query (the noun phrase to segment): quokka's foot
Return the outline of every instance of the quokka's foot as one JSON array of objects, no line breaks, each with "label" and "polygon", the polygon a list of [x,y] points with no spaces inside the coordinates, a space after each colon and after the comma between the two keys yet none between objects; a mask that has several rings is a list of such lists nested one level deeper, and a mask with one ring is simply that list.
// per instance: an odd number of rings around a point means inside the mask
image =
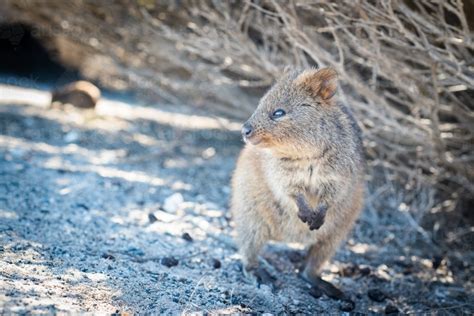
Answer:
[{"label": "quokka's foot", "polygon": [[318,205],[314,210],[308,204],[306,200],[302,194],[299,194],[296,198],[297,205],[299,209],[298,216],[303,222],[308,224],[310,230],[316,230],[320,228],[324,223],[325,218],[327,211],[327,206],[323,204]]},{"label": "quokka's foot", "polygon": [[245,266],[242,270],[245,277],[254,284],[257,285],[264,284],[269,285],[273,285],[277,279],[273,276],[264,268],[260,266],[253,268],[245,268]]},{"label": "quokka's foot", "polygon": [[345,298],[345,294],[339,289],[329,282],[324,280],[320,277],[311,277],[305,276],[303,272],[300,276],[301,277],[312,286],[312,290],[310,290],[314,293],[320,293],[319,297],[320,296],[324,294],[329,297],[333,299],[337,299],[337,300]]}]

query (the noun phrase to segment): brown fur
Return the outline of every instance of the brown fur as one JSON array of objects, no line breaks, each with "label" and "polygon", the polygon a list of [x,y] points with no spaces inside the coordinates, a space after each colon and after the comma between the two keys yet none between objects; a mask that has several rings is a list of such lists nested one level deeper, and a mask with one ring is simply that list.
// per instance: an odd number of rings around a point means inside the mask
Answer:
[{"label": "brown fur", "polygon": [[[263,245],[269,240],[301,243],[309,247],[307,262],[303,275],[309,279],[317,277],[322,266],[334,253],[341,241],[346,237],[362,208],[364,192],[362,147],[359,129],[349,110],[342,105],[336,103],[333,97],[337,86],[337,78],[334,70],[325,68],[320,70],[290,71],[263,97],[254,113],[246,123],[253,131],[240,155],[233,178],[231,208],[236,227],[237,239],[244,265],[249,269],[256,267],[258,255]],[[309,219],[307,212],[312,209],[316,212],[325,207],[328,211],[313,216],[322,222],[316,223],[310,231],[310,224],[302,221]],[[278,109],[285,109],[286,115],[277,119],[272,119],[272,113]]]}]

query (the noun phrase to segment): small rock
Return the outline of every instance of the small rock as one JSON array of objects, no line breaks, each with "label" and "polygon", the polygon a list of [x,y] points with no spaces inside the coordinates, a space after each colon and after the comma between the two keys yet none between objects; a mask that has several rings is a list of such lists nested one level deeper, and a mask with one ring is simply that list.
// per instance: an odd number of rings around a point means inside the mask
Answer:
[{"label": "small rock", "polygon": [[59,88],[53,92],[51,104],[53,107],[58,106],[67,105],[71,105],[78,108],[90,109],[95,107],[97,102],[100,98],[101,94],[100,90],[96,86],[89,82],[85,81],[78,81],[69,84],[65,86]]},{"label": "small rock", "polygon": [[382,302],[387,298],[386,294],[381,291],[382,290],[377,289],[373,288],[375,289],[370,289],[368,292],[368,297],[372,300],[376,302]]},{"label": "small rock", "polygon": [[104,253],[103,255],[102,253],[102,258],[110,260],[115,260],[115,257],[112,255],[108,253]]},{"label": "small rock", "polygon": [[213,157],[214,155],[215,157],[216,152],[215,148],[211,147],[208,148],[202,152],[202,157],[205,159],[209,159]]},{"label": "small rock", "polygon": [[165,257],[161,259],[161,264],[169,268],[175,266],[177,266],[179,262],[176,258],[172,257]]},{"label": "small rock", "polygon": [[148,219],[150,223],[154,223],[154,222],[158,221],[157,217],[152,213],[149,213],[148,215]]},{"label": "small rock", "polygon": [[173,213],[174,213],[178,210],[180,206],[184,201],[183,196],[179,193],[175,193],[170,196],[164,201],[163,209],[168,212]]},{"label": "small rock", "polygon": [[182,234],[182,239],[187,240],[185,241],[192,242],[193,240],[193,239],[190,235],[190,234],[186,232]]},{"label": "small rock", "polygon": [[366,266],[362,267],[360,267],[359,272],[360,270],[360,274],[363,276],[366,276],[370,274],[371,272],[371,271],[370,267]]},{"label": "small rock", "polygon": [[86,204],[82,203],[78,203],[77,202],[76,207],[81,208],[85,210],[89,210],[89,208]]},{"label": "small rock", "polygon": [[339,309],[344,312],[349,312],[353,311],[355,307],[355,303],[352,300],[348,299],[344,299],[339,306]]},{"label": "small rock", "polygon": [[214,269],[218,269],[221,268],[222,264],[221,266],[221,261],[217,259],[213,258],[215,259],[212,259],[212,264]]},{"label": "small rock", "polygon": [[388,304],[385,308],[384,312],[386,315],[391,314],[398,314],[399,312],[398,308],[392,304]]}]

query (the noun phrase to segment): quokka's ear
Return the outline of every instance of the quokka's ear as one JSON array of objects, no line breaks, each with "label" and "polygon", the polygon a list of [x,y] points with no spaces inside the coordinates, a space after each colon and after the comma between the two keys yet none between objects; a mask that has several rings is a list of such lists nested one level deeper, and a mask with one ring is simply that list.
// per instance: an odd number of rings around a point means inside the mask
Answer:
[{"label": "quokka's ear", "polygon": [[330,68],[323,68],[319,70],[314,69],[306,70],[299,75],[295,80],[295,84],[306,90],[314,96],[324,100],[328,100],[332,98],[335,94],[337,89],[337,73],[334,69]]}]

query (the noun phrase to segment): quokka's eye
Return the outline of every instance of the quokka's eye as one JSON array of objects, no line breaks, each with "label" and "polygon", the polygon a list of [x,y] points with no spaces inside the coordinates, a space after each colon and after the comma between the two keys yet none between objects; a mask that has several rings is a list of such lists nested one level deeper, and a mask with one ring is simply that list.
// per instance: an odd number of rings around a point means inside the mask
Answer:
[{"label": "quokka's eye", "polygon": [[272,113],[272,117],[273,119],[277,119],[282,117],[286,115],[286,112],[282,109],[278,109],[276,110]]}]

